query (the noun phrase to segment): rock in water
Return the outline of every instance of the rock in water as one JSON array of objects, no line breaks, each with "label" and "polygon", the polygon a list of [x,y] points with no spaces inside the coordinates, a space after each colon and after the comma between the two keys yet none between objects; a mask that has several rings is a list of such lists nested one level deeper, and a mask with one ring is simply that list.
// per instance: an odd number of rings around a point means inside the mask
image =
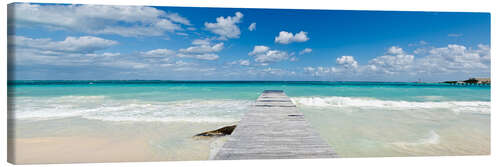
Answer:
[{"label": "rock in water", "polygon": [[194,136],[221,136],[230,135],[236,127],[236,125],[231,125],[233,126],[227,126],[217,129],[218,130],[209,131],[197,134]]}]

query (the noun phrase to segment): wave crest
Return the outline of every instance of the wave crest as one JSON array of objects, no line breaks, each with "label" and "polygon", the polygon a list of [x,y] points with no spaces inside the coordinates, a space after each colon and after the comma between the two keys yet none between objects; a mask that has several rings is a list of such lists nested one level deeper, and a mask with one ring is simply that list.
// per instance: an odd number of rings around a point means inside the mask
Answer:
[{"label": "wave crest", "polygon": [[146,121],[175,122],[233,122],[238,121],[240,117],[253,103],[252,101],[223,99],[217,100],[206,100],[198,99],[163,102],[126,99],[115,99],[104,96],[62,96],[49,98],[39,97],[16,97],[13,102],[14,118],[24,120],[42,120],[72,117],[79,117],[107,121]]},{"label": "wave crest", "polygon": [[456,113],[467,112],[486,114],[490,114],[490,102],[478,101],[451,101],[429,102],[396,101],[392,100],[382,100],[373,98],[353,97],[348,97],[330,96],[328,97],[296,97],[292,98],[293,103],[299,106],[312,107],[339,107],[341,108],[348,107],[366,109],[376,108],[380,109],[401,110],[429,109],[449,109]]}]

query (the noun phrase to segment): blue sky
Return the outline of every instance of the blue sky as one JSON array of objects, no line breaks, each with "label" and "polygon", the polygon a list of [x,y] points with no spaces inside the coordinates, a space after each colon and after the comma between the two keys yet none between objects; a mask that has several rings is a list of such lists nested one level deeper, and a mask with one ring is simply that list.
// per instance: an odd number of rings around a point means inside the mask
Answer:
[{"label": "blue sky", "polygon": [[15,79],[83,80],[120,79],[203,80],[298,80],[373,81],[429,81],[459,80],[471,77],[490,77],[490,14],[484,13],[416,12],[312,10],[253,9],[121,6],[46,4],[29,4],[19,3],[9,5],[9,71]]}]

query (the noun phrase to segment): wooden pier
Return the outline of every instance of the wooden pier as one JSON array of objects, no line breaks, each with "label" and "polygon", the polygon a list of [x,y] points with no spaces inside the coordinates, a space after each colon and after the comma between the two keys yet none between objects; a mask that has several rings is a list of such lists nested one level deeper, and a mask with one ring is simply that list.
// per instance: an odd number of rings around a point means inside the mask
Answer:
[{"label": "wooden pier", "polygon": [[305,120],[303,115],[296,107],[285,93],[279,90],[266,90],[260,95],[252,109],[245,114],[227,141],[218,152],[213,159],[220,160],[249,159],[292,159],[315,158],[335,158],[337,155],[332,147],[325,142],[312,128],[309,123]]}]

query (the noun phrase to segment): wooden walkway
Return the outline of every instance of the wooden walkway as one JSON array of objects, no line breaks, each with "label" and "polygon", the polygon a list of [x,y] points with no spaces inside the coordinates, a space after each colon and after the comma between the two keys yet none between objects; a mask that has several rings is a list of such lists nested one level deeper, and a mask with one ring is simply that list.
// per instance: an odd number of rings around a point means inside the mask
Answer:
[{"label": "wooden walkway", "polygon": [[292,159],[315,158],[335,158],[337,156],[332,147],[320,138],[319,134],[315,132],[286,94],[282,91],[276,90],[266,90],[260,96],[252,109],[245,114],[229,138],[213,159],[219,160],[238,159]]}]

